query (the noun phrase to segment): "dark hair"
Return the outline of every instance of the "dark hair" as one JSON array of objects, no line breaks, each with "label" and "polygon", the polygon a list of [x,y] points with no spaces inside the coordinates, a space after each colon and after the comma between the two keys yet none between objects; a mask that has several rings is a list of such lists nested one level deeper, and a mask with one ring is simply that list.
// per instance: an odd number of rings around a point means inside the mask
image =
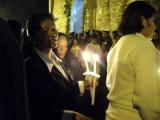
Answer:
[{"label": "dark hair", "polygon": [[22,46],[22,42],[23,44],[22,37],[22,25],[19,21],[10,19],[10,20],[7,21],[8,24],[14,34],[14,35],[16,38],[16,39],[18,42],[21,48]]},{"label": "dark hair", "polygon": [[142,16],[147,19],[151,17],[155,14],[156,11],[154,7],[153,7],[148,3],[144,1],[135,1],[128,5],[128,6],[125,10],[122,16],[121,22],[119,26],[119,32],[123,35],[125,35],[133,33],[140,32],[143,28],[143,26],[141,22],[141,18]]},{"label": "dark hair", "polygon": [[26,25],[29,36],[32,36],[35,35],[41,28],[42,30],[41,25],[41,24],[44,20],[49,19],[54,20],[52,16],[53,15],[51,15],[48,13],[39,13],[34,15],[28,20],[27,27]]},{"label": "dark hair", "polygon": [[19,36],[17,35],[21,34],[22,30],[22,26],[20,22],[16,20],[11,20],[11,19],[7,21],[8,24],[15,35],[15,36]]},{"label": "dark hair", "polygon": [[67,38],[66,34],[61,32],[59,32],[58,35],[59,37],[63,37]]},{"label": "dark hair", "polygon": [[114,30],[116,31],[112,31],[112,39],[117,40],[121,37],[118,31]]}]

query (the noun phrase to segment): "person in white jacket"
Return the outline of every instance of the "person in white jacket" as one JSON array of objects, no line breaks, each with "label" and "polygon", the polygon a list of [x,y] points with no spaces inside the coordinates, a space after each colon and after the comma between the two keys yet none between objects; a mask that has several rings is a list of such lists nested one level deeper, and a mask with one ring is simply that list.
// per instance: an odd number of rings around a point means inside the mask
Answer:
[{"label": "person in white jacket", "polygon": [[144,1],[136,1],[131,3],[130,3],[124,12],[122,18],[121,22],[119,26],[119,30],[122,36],[114,47],[112,48],[107,57],[108,66],[107,67],[107,80],[106,84],[109,90],[109,93],[107,97],[109,101],[109,106],[106,112],[106,120],[160,120],[160,54],[158,50],[154,46],[151,40],[154,33],[155,27],[156,26],[154,21],[155,17],[156,10],[149,4]]}]

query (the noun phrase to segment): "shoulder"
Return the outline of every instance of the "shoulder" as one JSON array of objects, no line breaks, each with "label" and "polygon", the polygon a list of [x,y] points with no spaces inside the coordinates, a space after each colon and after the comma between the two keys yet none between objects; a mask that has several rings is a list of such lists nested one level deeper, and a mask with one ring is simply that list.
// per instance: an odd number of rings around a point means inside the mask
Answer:
[{"label": "shoulder", "polygon": [[38,55],[35,51],[34,51],[31,56],[25,59],[25,66],[27,70],[27,68],[30,69],[37,68],[41,68],[41,67],[45,66],[45,64]]}]

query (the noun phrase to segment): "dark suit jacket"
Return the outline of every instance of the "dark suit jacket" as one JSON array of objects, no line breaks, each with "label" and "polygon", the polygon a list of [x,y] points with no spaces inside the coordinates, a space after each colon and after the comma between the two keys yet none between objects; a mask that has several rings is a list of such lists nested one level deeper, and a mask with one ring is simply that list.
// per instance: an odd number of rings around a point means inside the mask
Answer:
[{"label": "dark suit jacket", "polygon": [[51,74],[47,66],[38,55],[34,50],[31,56],[28,60],[27,60],[25,65],[26,69],[27,79],[28,83],[29,97],[30,106],[31,114],[31,120],[60,120],[62,111],[63,110],[65,109],[76,110],[77,106],[76,98],[77,92],[76,88],[78,88],[72,82],[72,80],[66,80],[63,76],[59,71],[59,70],[54,67]]},{"label": "dark suit jacket", "polygon": [[15,39],[13,35],[8,26],[4,20],[0,19],[0,120],[27,120],[29,119],[27,105],[27,96],[26,83],[24,73],[24,68],[22,56],[21,52]]}]

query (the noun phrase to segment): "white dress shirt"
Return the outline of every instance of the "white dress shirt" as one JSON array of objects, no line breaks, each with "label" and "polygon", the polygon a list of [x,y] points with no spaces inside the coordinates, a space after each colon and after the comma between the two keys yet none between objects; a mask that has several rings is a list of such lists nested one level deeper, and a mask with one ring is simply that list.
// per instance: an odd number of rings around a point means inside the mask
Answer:
[{"label": "white dress shirt", "polygon": [[68,80],[68,77],[66,73],[62,67],[59,62],[59,58],[57,57],[53,51],[52,50],[51,57],[53,59],[48,58],[48,57],[45,53],[40,50],[36,48],[34,48],[37,53],[40,57],[46,64],[50,72],[51,72],[53,65],[61,72],[64,77]]}]

